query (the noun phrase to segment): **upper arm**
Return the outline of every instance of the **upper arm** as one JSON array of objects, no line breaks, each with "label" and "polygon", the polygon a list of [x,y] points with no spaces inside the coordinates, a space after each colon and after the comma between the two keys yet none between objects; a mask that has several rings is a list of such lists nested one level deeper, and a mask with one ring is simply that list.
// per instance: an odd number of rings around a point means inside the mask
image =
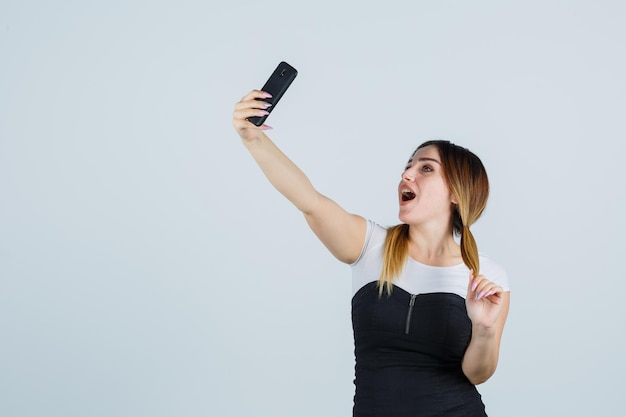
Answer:
[{"label": "upper arm", "polygon": [[318,199],[312,210],[304,213],[307,222],[313,231],[321,241],[336,258],[345,263],[350,264],[356,261],[360,255],[365,241],[367,224],[365,219],[361,216],[349,213],[332,200],[327,197],[320,194]]}]

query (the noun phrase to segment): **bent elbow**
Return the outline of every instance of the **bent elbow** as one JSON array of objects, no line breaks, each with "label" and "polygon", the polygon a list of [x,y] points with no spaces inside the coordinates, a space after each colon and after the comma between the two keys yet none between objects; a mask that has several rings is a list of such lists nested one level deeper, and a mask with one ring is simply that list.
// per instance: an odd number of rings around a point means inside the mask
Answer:
[{"label": "bent elbow", "polygon": [[479,385],[487,381],[495,372],[495,367],[489,369],[475,370],[469,370],[463,367],[463,372],[467,379],[474,385]]},{"label": "bent elbow", "polygon": [[491,375],[486,376],[474,377],[470,377],[466,375],[466,376],[470,382],[471,383],[474,385],[479,385],[487,381],[491,376]]}]

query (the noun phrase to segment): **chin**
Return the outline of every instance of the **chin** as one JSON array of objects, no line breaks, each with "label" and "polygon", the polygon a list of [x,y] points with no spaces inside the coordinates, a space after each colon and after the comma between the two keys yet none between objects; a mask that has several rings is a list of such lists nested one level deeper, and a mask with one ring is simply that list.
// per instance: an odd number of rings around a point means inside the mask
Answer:
[{"label": "chin", "polygon": [[398,217],[399,221],[403,223],[407,223],[407,225],[410,221],[409,216],[406,214],[401,212],[403,211],[401,209],[399,213],[398,212]]}]

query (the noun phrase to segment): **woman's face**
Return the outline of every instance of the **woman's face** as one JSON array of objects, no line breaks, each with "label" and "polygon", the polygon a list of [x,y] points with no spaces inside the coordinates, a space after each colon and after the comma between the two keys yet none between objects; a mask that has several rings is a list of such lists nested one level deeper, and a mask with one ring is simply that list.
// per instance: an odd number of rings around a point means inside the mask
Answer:
[{"label": "woman's face", "polygon": [[431,145],[417,150],[408,162],[398,188],[399,204],[399,220],[410,225],[443,224],[446,228],[450,224],[451,208],[452,199],[444,177],[438,149]]}]

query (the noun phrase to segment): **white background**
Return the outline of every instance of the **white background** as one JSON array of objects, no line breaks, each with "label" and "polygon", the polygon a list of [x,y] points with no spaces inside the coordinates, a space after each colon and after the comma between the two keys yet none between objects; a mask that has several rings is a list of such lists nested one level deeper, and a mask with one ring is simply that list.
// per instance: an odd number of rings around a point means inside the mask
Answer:
[{"label": "white background", "polygon": [[5,1],[0,2],[0,416],[347,416],[352,414],[353,345],[350,320],[350,268],[335,260],[308,229],[299,212],[268,184],[231,127],[232,105],[251,89],[260,87],[280,60],[285,60],[300,70],[297,79],[269,119],[272,138],[309,176],[318,189],[350,210],[388,226],[397,222],[396,185],[405,162],[419,142],[440,137],[468,147],[481,157],[490,175],[492,192],[486,213],[473,229],[480,249],[507,268],[512,284],[512,304],[496,374],[480,388],[490,416],[614,415],[623,402],[625,283],[623,266],[626,201],[623,167],[626,105],[626,5],[620,1],[315,1],[304,3],[283,1],[59,2]]}]

